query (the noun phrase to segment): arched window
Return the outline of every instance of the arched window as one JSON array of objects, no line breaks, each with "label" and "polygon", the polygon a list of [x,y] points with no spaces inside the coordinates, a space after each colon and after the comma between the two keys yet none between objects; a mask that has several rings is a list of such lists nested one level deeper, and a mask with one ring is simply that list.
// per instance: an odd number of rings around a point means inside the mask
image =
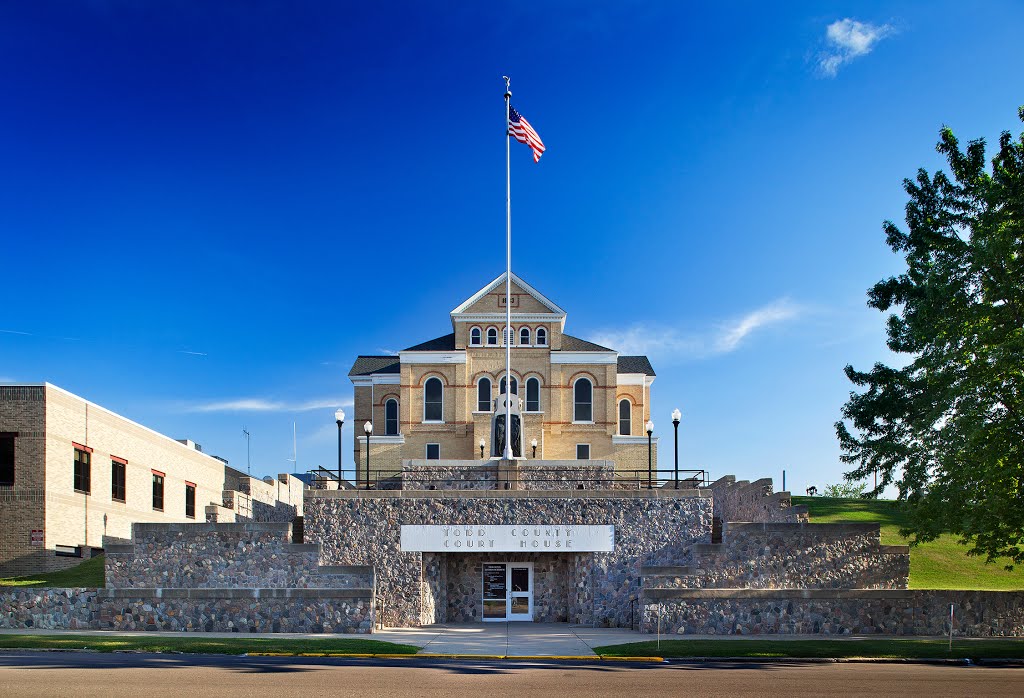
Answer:
[{"label": "arched window", "polygon": [[547,346],[547,330],[543,327],[539,327],[536,331],[536,346]]},{"label": "arched window", "polygon": [[631,435],[631,402],[627,399],[622,399],[619,403],[619,435],[624,436]]},{"label": "arched window", "polygon": [[436,377],[431,377],[425,382],[423,391],[424,397],[424,415],[423,420],[426,422],[439,422],[443,420],[443,385],[440,379]]},{"label": "arched window", "polygon": [[[518,383],[517,379],[514,375],[511,379],[511,393],[518,395]],[[500,393],[505,393],[506,381],[504,377],[502,377],[500,383]]]},{"label": "arched window", "polygon": [[484,412],[491,412],[492,388],[492,384],[490,379],[486,377],[482,377],[478,383],[478,400],[477,411]]},{"label": "arched window", "polygon": [[472,327],[470,334],[470,346],[480,346],[482,343],[482,335],[480,327]]},{"label": "arched window", "polygon": [[522,345],[529,345],[531,342],[531,335],[530,328],[526,327],[520,329],[520,335],[519,343]]},{"label": "arched window", "polygon": [[399,418],[398,401],[392,398],[385,401],[385,435],[394,436],[399,435]]},{"label": "arched window", "polygon": [[493,346],[497,345],[498,337],[497,328],[491,327],[486,330],[487,346]]},{"label": "arched window", "polygon": [[532,377],[526,380],[526,411],[531,412],[540,412],[540,380],[534,377]]},{"label": "arched window", "polygon": [[591,381],[586,378],[579,378],[574,384],[573,392],[574,396],[574,403],[573,422],[593,422],[593,387]]}]

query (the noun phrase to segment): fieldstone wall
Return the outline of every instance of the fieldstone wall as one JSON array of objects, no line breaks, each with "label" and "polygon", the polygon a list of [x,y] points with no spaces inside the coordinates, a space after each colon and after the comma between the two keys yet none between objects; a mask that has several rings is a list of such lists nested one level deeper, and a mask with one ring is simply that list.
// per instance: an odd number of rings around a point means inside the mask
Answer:
[{"label": "fieldstone wall", "polygon": [[107,588],[339,588],[351,588],[361,585],[358,579],[341,579],[350,575],[346,572],[322,573],[319,563],[319,547],[314,544],[290,544],[291,525],[286,523],[236,523],[232,524],[133,524],[133,543],[107,546],[105,563]]},{"label": "fieldstone wall", "polygon": [[694,544],[710,542],[712,500],[691,490],[657,490],[633,492],[526,491],[398,492],[365,491],[308,491],[305,506],[305,540],[321,545],[321,560],[326,563],[369,565],[377,569],[377,598],[386,612],[386,622],[404,626],[417,625],[438,614],[424,605],[425,595],[437,600],[441,589],[452,587],[451,570],[446,588],[439,586],[437,568],[426,554],[400,551],[400,525],[542,525],[549,522],[564,525],[615,525],[615,552],[580,555],[569,583],[577,588],[564,592],[565,606],[556,613],[573,617],[574,622],[594,622],[602,625],[623,626],[629,623],[629,602],[640,594],[640,565],[689,564]]},{"label": "fieldstone wall", "polygon": [[260,633],[279,632],[321,633],[371,633],[374,623],[372,594],[367,590],[301,589],[98,589],[56,589],[13,588],[0,591],[0,628],[9,629],[190,631]]},{"label": "fieldstone wall", "polygon": [[945,635],[949,632],[950,603],[954,609],[953,635],[975,637],[1024,635],[1024,593],[1013,592],[919,590],[727,590],[719,589],[681,590],[650,590],[645,592],[641,632],[656,632],[660,624],[661,633],[671,635],[844,634]]},{"label": "fieldstone wall", "polygon": [[808,520],[807,508],[803,506],[793,506],[788,492],[773,493],[773,482],[769,477],[752,482],[742,481],[737,482],[733,476],[725,476],[710,485],[714,500],[714,516],[721,521],[756,522],[799,522]]},{"label": "fieldstone wall", "polygon": [[400,477],[384,479],[377,483],[377,489],[430,490],[595,490],[625,488],[638,489],[635,481],[616,482],[614,462],[605,460],[577,461],[534,460],[516,461],[483,460],[479,461],[449,461],[407,460],[402,462],[402,473]]},{"label": "fieldstone wall", "polygon": [[484,461],[467,465],[467,461],[403,461],[401,481],[395,483],[397,489],[424,490],[490,490],[497,489],[498,461]]},{"label": "fieldstone wall", "polygon": [[904,546],[880,546],[879,541],[879,524],[864,523],[803,524],[798,523],[725,523],[722,544],[696,546],[693,565],[681,568],[645,568],[645,588],[683,588],[830,589],[907,589],[909,575],[909,549]]}]

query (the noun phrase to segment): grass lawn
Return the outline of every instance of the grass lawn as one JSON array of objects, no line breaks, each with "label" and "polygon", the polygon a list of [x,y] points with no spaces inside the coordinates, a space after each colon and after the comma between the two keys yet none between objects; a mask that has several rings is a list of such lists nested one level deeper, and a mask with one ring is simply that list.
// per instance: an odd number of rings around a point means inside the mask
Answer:
[{"label": "grass lawn", "polygon": [[77,566],[65,570],[13,578],[0,578],[0,586],[55,587],[53,588],[70,587],[100,588],[105,586],[104,571],[104,559],[101,555],[85,561]]},{"label": "grass lawn", "polygon": [[[1006,571],[1002,562],[986,563],[982,557],[967,556],[967,547],[958,544],[954,535],[943,535],[937,540],[912,547],[910,553],[910,589],[1024,590],[1024,570],[1019,568],[1011,572]],[[812,523],[847,521],[877,522],[881,524],[881,543],[889,545],[906,545],[908,541],[897,533],[906,518],[897,501],[793,496],[793,505],[804,505],[808,507]]]},{"label": "grass lawn", "polygon": [[129,636],[63,633],[54,635],[18,634],[0,634],[0,649],[87,649],[105,652],[128,650],[151,652],[173,652],[236,655],[255,652],[292,654],[313,653],[397,654],[416,654],[420,649],[415,646],[365,639],[334,638],[314,639],[286,639],[264,636],[243,636],[227,638],[202,638],[165,636],[157,634],[150,636]]},{"label": "grass lawn", "polygon": [[954,639],[952,653],[947,649],[948,641],[940,639],[858,639],[844,640],[773,640],[767,639],[745,640],[662,640],[659,649],[657,641],[649,641],[592,648],[597,654],[611,656],[710,657],[817,658],[919,658],[1024,659],[1024,639]]}]

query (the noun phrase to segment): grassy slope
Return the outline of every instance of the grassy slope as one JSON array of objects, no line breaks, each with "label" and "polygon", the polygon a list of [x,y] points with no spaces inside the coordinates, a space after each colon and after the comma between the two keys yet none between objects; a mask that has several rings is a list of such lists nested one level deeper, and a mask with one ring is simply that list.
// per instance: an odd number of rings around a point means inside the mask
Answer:
[{"label": "grassy slope", "polygon": [[718,657],[867,658],[993,658],[1013,659],[1024,658],[1024,640],[1018,638],[1008,639],[954,639],[951,652],[945,639],[892,639],[858,638],[849,640],[724,640],[662,640],[659,647],[657,641],[650,641],[592,648],[597,654],[611,656]]},{"label": "grassy slope", "polygon": [[[967,548],[957,543],[955,536],[945,535],[937,540],[911,548],[910,587],[916,589],[1024,590],[1024,570],[1005,571],[1001,562],[987,563],[981,558],[967,555]],[[906,519],[898,502],[886,500],[842,499],[818,497],[793,497],[793,504],[808,506],[812,524],[842,521],[868,521],[881,523],[881,544],[904,545],[908,542],[897,533]]]},{"label": "grassy slope", "polygon": [[98,588],[105,586],[104,573],[104,556],[98,556],[85,561],[77,566],[65,570],[13,578],[0,578],[0,586],[53,587],[53,588],[72,587]]},{"label": "grassy slope", "polygon": [[367,639],[331,638],[302,640],[277,638],[270,636],[237,635],[229,638],[205,638],[166,636],[155,633],[151,636],[119,636],[115,634],[92,635],[64,633],[57,635],[9,634],[0,635],[0,648],[33,649],[88,649],[103,652],[131,650],[149,652],[177,652],[214,654],[279,653],[293,654],[310,653],[410,654],[416,654],[420,649],[414,646]]}]

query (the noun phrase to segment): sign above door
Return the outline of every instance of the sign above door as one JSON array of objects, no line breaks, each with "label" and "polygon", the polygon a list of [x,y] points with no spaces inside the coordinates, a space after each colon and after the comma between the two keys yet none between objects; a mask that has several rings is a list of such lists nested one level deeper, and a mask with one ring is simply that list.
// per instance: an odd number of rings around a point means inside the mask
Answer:
[{"label": "sign above door", "polygon": [[437,552],[614,552],[614,525],[557,525],[473,525],[453,526],[431,525],[401,525],[401,551]]}]

